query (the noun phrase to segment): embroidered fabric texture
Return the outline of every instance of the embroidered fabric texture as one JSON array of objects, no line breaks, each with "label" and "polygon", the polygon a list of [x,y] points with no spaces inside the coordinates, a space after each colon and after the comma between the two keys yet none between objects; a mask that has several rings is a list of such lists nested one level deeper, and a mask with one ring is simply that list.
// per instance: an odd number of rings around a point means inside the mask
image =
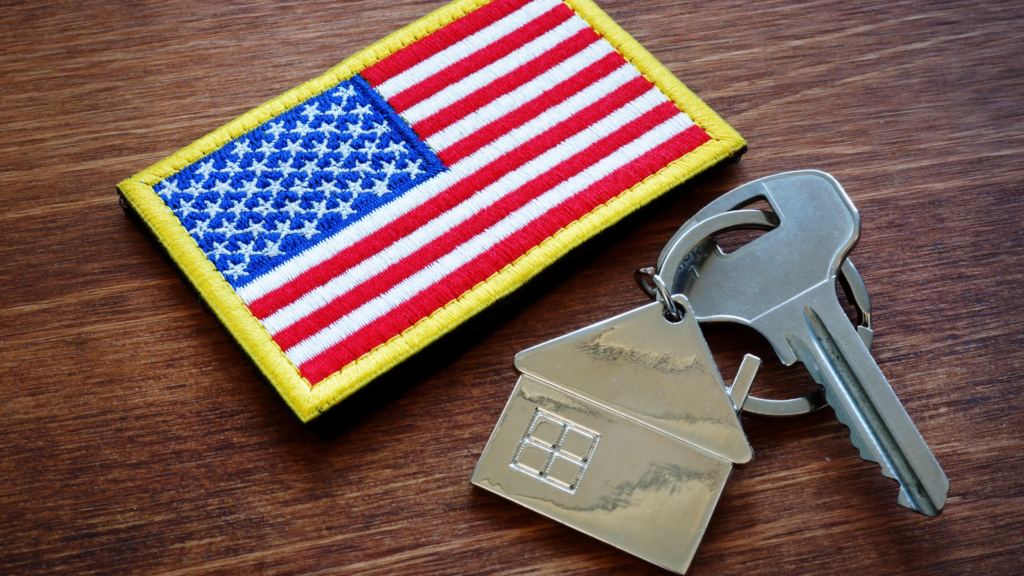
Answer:
[{"label": "embroidered fabric texture", "polygon": [[267,123],[155,186],[155,191],[161,196],[207,255],[235,288],[273,269],[277,263],[304,250],[367,215],[445,168],[385,102],[358,76]]},{"label": "embroidered fabric texture", "polygon": [[155,187],[285,353],[311,383],[318,382],[495,272],[569,222],[706,141],[709,137],[566,5],[558,0],[497,0],[443,29],[401,50],[330,91],[270,121]]},{"label": "embroidered fabric texture", "polygon": [[[161,167],[152,188],[274,345],[269,350],[249,327],[240,341],[284,358],[313,390],[326,379],[348,391],[311,401],[322,407],[380,372],[378,357],[392,364],[469,316],[455,309],[474,310],[496,295],[492,286],[517,285],[549,263],[542,254],[559,254],[587,237],[568,233],[596,214],[603,216],[580,229],[606,226],[651,197],[648,192],[626,202],[624,194],[640,186],[663,193],[672,183],[656,175],[714,140],[680,108],[678,97],[693,98],[675,79],[655,83],[646,76],[655,65],[637,45],[628,58],[604,34],[621,32],[585,0],[461,0],[421,24],[427,30],[391,52],[227,139],[215,133],[220,146],[200,155],[183,151],[189,162],[171,171]],[[736,150],[726,144],[695,157],[691,172]],[[709,126],[720,120],[693,97]],[[144,172],[121,188],[147,187]],[[300,400],[305,420],[310,405]],[[591,25],[602,21],[601,34]]]}]

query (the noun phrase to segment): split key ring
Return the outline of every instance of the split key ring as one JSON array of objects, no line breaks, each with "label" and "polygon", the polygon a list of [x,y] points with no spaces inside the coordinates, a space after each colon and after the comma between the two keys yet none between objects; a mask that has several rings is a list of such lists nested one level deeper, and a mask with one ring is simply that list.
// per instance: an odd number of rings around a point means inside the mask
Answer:
[{"label": "split key ring", "polygon": [[[712,251],[720,248],[712,237],[718,234],[734,230],[747,229],[771,230],[778,225],[778,218],[771,212],[750,209],[726,211],[701,221],[673,239],[673,258],[669,259],[674,266],[673,278],[681,272],[687,272],[701,259]],[[857,332],[868,349],[873,344],[873,332],[871,328],[871,307],[869,295],[863,280],[848,257],[840,267],[839,280],[846,295],[857,311]],[[782,400],[773,400],[749,396],[743,406],[743,410],[750,413],[767,416],[788,416],[799,415],[815,411],[827,405],[824,389],[820,388],[802,397]],[[635,273],[635,280],[640,287],[651,299],[659,299],[659,287],[649,285],[644,278],[657,275],[655,268],[642,268]]]}]

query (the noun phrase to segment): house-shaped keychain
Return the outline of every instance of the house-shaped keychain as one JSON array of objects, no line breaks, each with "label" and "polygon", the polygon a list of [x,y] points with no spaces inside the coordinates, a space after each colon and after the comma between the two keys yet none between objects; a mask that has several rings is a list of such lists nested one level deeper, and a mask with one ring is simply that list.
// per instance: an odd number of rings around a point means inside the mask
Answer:
[{"label": "house-shaped keychain", "polygon": [[676,323],[665,317],[663,303],[654,303],[521,352],[514,360],[521,376],[472,476],[472,483],[655,564],[682,574],[688,568],[733,466],[750,461],[753,454],[737,417],[760,361],[747,355],[731,388],[726,387],[684,296],[675,296],[683,317]]}]

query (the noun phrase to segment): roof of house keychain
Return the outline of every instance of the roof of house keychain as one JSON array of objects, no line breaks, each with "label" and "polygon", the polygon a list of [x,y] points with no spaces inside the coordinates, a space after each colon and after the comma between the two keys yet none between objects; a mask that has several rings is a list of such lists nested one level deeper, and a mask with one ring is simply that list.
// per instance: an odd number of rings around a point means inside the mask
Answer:
[{"label": "roof of house keychain", "polygon": [[458,0],[366,49],[327,72],[244,115],[119,185],[124,198],[299,418],[309,422],[343,401],[350,407],[357,391],[373,399],[371,383],[497,302],[507,298],[566,254],[644,205],[705,170],[742,153],[745,141],[590,0]]},{"label": "roof of house keychain", "polygon": [[[744,185],[716,200],[683,226],[667,245],[657,268],[647,273],[655,285],[640,284],[659,301],[519,353],[514,362],[522,374],[474,472],[473,483],[665,568],[684,574],[693,557],[733,464],[747,463],[753,456],[737,416],[745,404],[755,400],[757,414],[798,415],[824,406],[820,393],[782,402],[748,398],[748,391],[760,360],[747,354],[730,388],[725,387],[696,321],[705,319],[740,321],[770,334],[760,315],[778,310],[774,294],[791,286],[826,284],[833,300],[836,278],[842,274],[862,317],[858,329],[829,315],[830,325],[811,319],[812,342],[793,346],[816,348],[798,353],[825,390],[864,458],[882,463],[882,473],[900,481],[899,503],[927,515],[937,515],[943,508],[949,482],[883,377],[870,371],[870,310],[865,287],[851,264],[843,264],[859,233],[859,216],[838,182],[823,172],[803,171],[773,176]],[[726,256],[715,244],[712,235],[735,228],[769,228],[773,231]],[[798,264],[748,280],[743,270],[757,274],[766,259],[787,257],[801,246],[818,254],[798,260]],[[757,199],[767,199],[774,212],[739,209]],[[829,312],[822,301],[808,302],[808,316]],[[661,276],[664,271],[674,280],[667,287]],[[767,292],[769,305],[761,306]],[[682,292],[694,295],[692,303]]]}]

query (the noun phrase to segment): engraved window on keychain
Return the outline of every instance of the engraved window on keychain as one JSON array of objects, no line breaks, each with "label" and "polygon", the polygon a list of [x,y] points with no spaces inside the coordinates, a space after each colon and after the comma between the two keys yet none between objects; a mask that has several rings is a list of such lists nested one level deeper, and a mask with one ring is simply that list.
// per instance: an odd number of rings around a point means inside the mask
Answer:
[{"label": "engraved window on keychain", "polygon": [[535,477],[539,480],[574,494],[580,483],[598,443],[599,435],[553,415],[538,409],[535,413],[514,453],[511,467]]}]

